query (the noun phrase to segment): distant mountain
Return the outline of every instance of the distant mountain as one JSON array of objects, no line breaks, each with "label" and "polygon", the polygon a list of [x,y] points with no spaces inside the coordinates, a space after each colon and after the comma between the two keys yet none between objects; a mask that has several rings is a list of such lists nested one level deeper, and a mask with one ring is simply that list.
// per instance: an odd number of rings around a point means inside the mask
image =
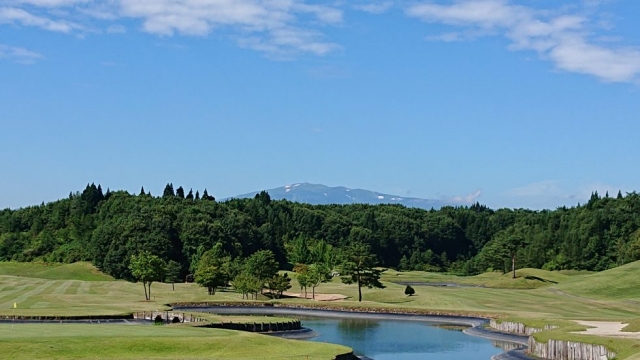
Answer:
[{"label": "distant mountain", "polygon": [[[278,200],[285,199],[290,201],[317,205],[326,204],[355,204],[359,203],[372,204],[400,204],[405,206],[426,209],[438,209],[447,205],[453,205],[437,200],[406,197],[381,193],[367,190],[342,187],[329,187],[321,184],[299,183],[282,187],[266,190],[272,199]],[[234,198],[253,198],[259,191],[249,193],[236,196]]]}]

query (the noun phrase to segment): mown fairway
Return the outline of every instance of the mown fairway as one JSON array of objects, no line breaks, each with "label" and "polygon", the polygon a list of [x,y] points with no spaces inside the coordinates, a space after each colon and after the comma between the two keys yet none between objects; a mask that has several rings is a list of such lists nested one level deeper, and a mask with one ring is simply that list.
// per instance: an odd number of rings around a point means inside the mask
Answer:
[{"label": "mown fairway", "polygon": [[[630,356],[640,349],[640,340],[611,340],[567,333],[581,327],[566,327],[568,323],[560,320],[611,320],[627,322],[640,318],[640,261],[601,273],[551,272],[532,269],[518,270],[519,279],[513,280],[508,275],[486,274],[475,277],[464,278],[447,275],[415,272],[397,273],[389,270],[385,276],[386,289],[363,289],[364,302],[357,302],[357,287],[344,285],[336,278],[330,283],[319,286],[315,292],[342,294],[351,297],[344,301],[320,302],[296,298],[276,300],[281,303],[301,303],[318,305],[377,308],[400,308],[449,313],[500,316],[538,326],[548,323],[556,323],[565,327],[552,333],[555,338],[567,338],[591,342],[603,342],[621,352],[622,358]],[[4,267],[11,269],[11,275],[0,275],[0,314],[11,315],[13,302],[18,302],[17,315],[77,315],[122,314],[137,311],[167,309],[166,304],[192,302],[220,302],[241,301],[241,295],[232,291],[220,291],[212,296],[196,284],[175,283],[175,292],[170,284],[154,283],[152,287],[152,301],[144,301],[142,285],[119,281],[48,280],[57,279],[67,271],[61,266],[49,267],[31,264],[24,264],[32,272],[44,278],[18,276],[14,274],[25,274],[20,269],[23,264],[3,263],[0,267],[0,274],[5,273]],[[477,284],[490,287],[449,287],[415,286],[416,296],[404,296],[404,286],[389,281],[403,281]],[[68,278],[87,278],[87,272],[95,275],[96,270],[88,264],[75,264],[67,274]],[[4,328],[0,334],[5,339],[11,337]],[[292,291],[299,291],[294,275]],[[264,296],[259,301],[271,301]],[[15,338],[10,342],[23,340]]]},{"label": "mown fairway", "polygon": [[86,359],[268,359],[333,359],[336,355],[349,352],[348,348],[336,345],[282,339],[264,335],[224,330],[176,326],[130,325],[123,325],[31,324],[17,324],[13,326],[3,323],[0,327],[0,349],[3,359],[32,359],[36,358],[59,359],[81,358]]},{"label": "mown fairway", "polygon": [[[319,286],[316,292],[343,294],[351,298],[337,302],[317,302],[297,298],[276,300],[282,303],[303,303],[344,306],[393,307],[451,312],[557,319],[608,320],[627,320],[640,317],[640,262],[600,273],[569,275],[530,269],[521,270],[523,275],[534,272],[536,277],[547,280],[508,279],[509,275],[487,274],[476,277],[464,278],[447,275],[412,272],[408,273],[389,273],[384,279],[404,281],[408,278],[417,281],[464,283],[482,280],[489,286],[509,282],[543,282],[544,286],[533,289],[513,289],[495,288],[414,286],[417,295],[409,297],[404,294],[404,286],[385,280],[386,289],[363,289],[364,299],[363,303],[357,303],[357,286],[344,285],[336,277],[333,282]],[[157,283],[152,284],[152,301],[144,301],[142,285],[123,281],[48,280],[47,278],[64,276],[65,266],[74,269],[66,274],[69,279],[87,277],[86,273],[96,273],[95,269],[87,263],[58,266],[48,266],[32,264],[0,263],[0,274],[6,273],[5,268],[10,268],[12,274],[20,273],[20,265],[45,278],[5,275],[0,275],[0,314],[12,315],[14,302],[18,304],[17,313],[23,315],[73,315],[124,314],[136,311],[163,310],[169,303],[236,301],[242,301],[241,295],[232,291],[219,291],[213,296],[207,295],[206,290],[196,284],[175,283],[175,292],[171,284]],[[293,275],[292,291],[300,291]],[[261,296],[260,301],[270,300]],[[40,272],[34,269],[39,266]]]}]

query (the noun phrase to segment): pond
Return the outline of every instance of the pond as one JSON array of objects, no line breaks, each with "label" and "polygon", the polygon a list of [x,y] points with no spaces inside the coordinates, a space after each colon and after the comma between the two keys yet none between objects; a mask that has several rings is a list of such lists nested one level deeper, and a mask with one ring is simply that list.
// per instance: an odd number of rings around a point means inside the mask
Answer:
[{"label": "pond", "polygon": [[351,347],[356,355],[365,356],[378,360],[397,359],[395,360],[416,359],[465,360],[488,360],[494,355],[501,353],[502,349],[498,348],[489,340],[467,335],[459,330],[450,330],[427,323],[390,320],[336,319],[320,319],[306,318],[302,320],[303,326],[312,329],[321,335],[308,340],[313,341],[342,344]]},{"label": "pond", "polygon": [[425,320],[427,317],[354,313],[335,311],[313,311],[271,308],[234,308],[214,307],[216,308],[182,309],[187,310],[211,312],[220,314],[271,315],[296,317],[301,320],[303,327],[313,330],[316,336],[306,340],[346,345],[353,349],[355,354],[377,360],[433,359],[446,360],[489,360],[495,355],[519,346],[511,342],[497,342],[483,338],[468,335],[462,332],[460,326],[444,326],[443,323],[478,326],[482,323],[482,319],[445,317],[437,318],[433,321]]}]

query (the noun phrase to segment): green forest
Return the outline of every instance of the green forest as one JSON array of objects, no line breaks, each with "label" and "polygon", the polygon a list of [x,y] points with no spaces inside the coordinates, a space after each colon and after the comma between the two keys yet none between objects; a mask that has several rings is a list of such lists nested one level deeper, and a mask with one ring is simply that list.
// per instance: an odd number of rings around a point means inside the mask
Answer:
[{"label": "green forest", "polygon": [[314,205],[272,200],[267,192],[261,192],[251,199],[232,199],[220,203],[205,191],[201,194],[167,185],[162,196],[153,196],[142,189],[137,195],[122,191],[103,191],[100,185],[89,184],[82,192],[71,193],[67,198],[41,205],[0,211],[0,260],[58,262],[89,261],[114,278],[133,279],[129,264],[133,256],[144,251],[157,256],[166,262],[177,263],[177,271],[181,277],[194,272],[203,255],[213,249],[227,257],[241,262],[261,250],[271,250],[280,269],[292,269],[296,263],[304,263],[319,246],[323,257],[337,257],[349,244],[364,243],[370,248],[378,266],[403,270],[437,271],[468,275],[489,271],[509,272],[514,261],[518,268],[527,267],[555,270],[571,269],[601,271],[640,259],[640,195],[635,192],[614,196],[593,194],[587,203],[553,210],[502,209],[494,210],[477,203],[471,206],[449,207],[430,211],[396,205]]}]

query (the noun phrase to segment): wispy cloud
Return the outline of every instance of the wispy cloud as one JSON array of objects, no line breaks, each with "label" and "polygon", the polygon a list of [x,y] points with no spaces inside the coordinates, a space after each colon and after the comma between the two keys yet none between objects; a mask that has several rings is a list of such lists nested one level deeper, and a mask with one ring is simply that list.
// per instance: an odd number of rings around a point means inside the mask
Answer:
[{"label": "wispy cloud", "polygon": [[[523,50],[536,51],[542,58],[553,62],[558,69],[570,72],[592,75],[609,82],[634,82],[640,80],[640,50],[627,46],[618,46],[610,41],[600,42],[592,38],[593,25],[589,16],[574,9],[574,14],[565,9],[547,10],[539,10],[531,7],[513,4],[507,0],[461,0],[444,5],[430,2],[417,4],[407,7],[407,14],[427,22],[439,23],[461,28],[461,32],[447,33],[430,38],[431,40],[454,41],[465,39],[464,35],[470,31],[485,35],[503,35],[511,41],[510,50]],[[598,6],[593,0],[588,6]]]},{"label": "wispy cloud", "polygon": [[391,9],[394,5],[394,1],[379,1],[375,2],[369,2],[358,4],[353,5],[353,8],[357,10],[362,11],[373,14],[381,14]]},{"label": "wispy cloud", "polygon": [[[336,25],[343,22],[343,12],[339,7],[300,0],[155,0],[151,1],[129,0],[0,0],[0,24],[7,23],[22,26],[34,26],[46,30],[81,35],[83,28],[80,24],[87,24],[88,28],[95,27],[94,21],[115,21],[125,19],[136,19],[140,21],[142,30],[147,33],[164,37],[176,35],[193,36],[206,36],[213,32],[217,32],[236,40],[239,45],[281,57],[302,53],[322,55],[339,48],[337,44],[325,39],[322,27],[329,25]],[[115,24],[106,26],[106,33],[122,33],[125,29],[120,25]]]},{"label": "wispy cloud", "polygon": [[6,59],[22,64],[33,64],[37,60],[43,58],[42,55],[33,51],[18,47],[8,46],[9,45],[0,44],[0,59]]},{"label": "wispy cloud", "polygon": [[523,186],[510,189],[504,192],[504,205],[511,207],[527,207],[535,209],[551,209],[561,206],[575,206],[588,200],[593,192],[597,191],[601,197],[607,193],[611,196],[616,196],[619,191],[632,191],[623,186],[615,186],[598,182],[587,183],[578,185],[570,185],[558,180],[547,180],[528,184]]},{"label": "wispy cloud", "polygon": [[152,2],[144,2],[136,0],[120,0],[120,11],[123,16],[142,19],[143,30],[151,34],[170,36],[176,33],[186,35],[205,36],[215,29],[222,28],[233,32],[241,45],[269,53],[275,53],[297,51],[322,55],[334,49],[338,46],[325,40],[320,32],[300,25],[310,14],[319,24],[336,24],[342,21],[342,11],[329,6],[311,5],[296,1],[206,0],[199,1],[183,0],[159,0]]},{"label": "wispy cloud", "polygon": [[452,203],[462,205],[470,205],[476,202],[478,198],[480,198],[482,194],[482,190],[477,190],[467,195],[460,195],[448,197],[444,197],[440,199],[448,203]]},{"label": "wispy cloud", "polygon": [[80,25],[64,20],[54,20],[46,17],[35,15],[27,11],[20,8],[10,7],[0,7],[0,24],[5,23],[14,24],[32,27],[38,27],[50,31],[68,33],[75,29],[79,29]]},{"label": "wispy cloud", "polygon": [[13,3],[18,4],[23,4],[36,6],[41,7],[47,7],[51,8],[58,7],[65,7],[74,5],[82,3],[88,3],[93,1],[91,0],[14,0]]}]

